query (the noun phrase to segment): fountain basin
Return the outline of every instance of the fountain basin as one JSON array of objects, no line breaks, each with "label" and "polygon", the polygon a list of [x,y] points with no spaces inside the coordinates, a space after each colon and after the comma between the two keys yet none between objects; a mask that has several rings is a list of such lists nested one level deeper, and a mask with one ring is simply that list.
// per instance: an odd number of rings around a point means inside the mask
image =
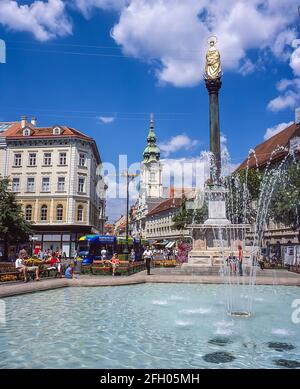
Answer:
[{"label": "fountain basin", "polygon": [[[254,314],[246,320],[228,315],[225,303],[224,285],[172,284],[142,284],[144,285],[98,288],[69,288],[2,299],[6,305],[6,325],[0,323],[0,368],[128,368],[142,368],[146,369],[169,368],[181,369],[216,368],[282,368],[283,364],[277,361],[285,361],[285,367],[295,366],[295,361],[300,360],[300,326],[292,323],[291,316],[292,312],[291,305],[293,300],[299,298],[299,288],[279,286],[256,286],[254,296]],[[295,347],[279,351],[269,347],[270,342],[285,342]],[[242,299],[246,298],[249,289],[242,287],[235,292],[240,294]],[[222,337],[222,342],[215,340]]]}]

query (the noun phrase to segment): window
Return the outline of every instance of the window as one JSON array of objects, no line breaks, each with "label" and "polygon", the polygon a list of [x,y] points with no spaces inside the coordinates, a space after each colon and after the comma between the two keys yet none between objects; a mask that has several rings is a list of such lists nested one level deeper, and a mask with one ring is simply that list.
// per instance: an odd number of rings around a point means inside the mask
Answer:
[{"label": "window", "polygon": [[15,192],[19,192],[20,190],[20,179],[18,178],[13,178],[12,187],[12,191]]},{"label": "window", "polygon": [[79,166],[83,167],[84,166],[86,165],[86,155],[82,153],[80,154],[79,155]]},{"label": "window", "polygon": [[83,220],[83,206],[79,205],[77,211],[77,220],[78,222],[82,222]]},{"label": "window", "polygon": [[81,177],[79,177],[78,184],[78,191],[79,193],[83,193],[84,191],[85,178]]},{"label": "window", "polygon": [[30,153],[29,156],[29,166],[36,166],[36,153]]},{"label": "window", "polygon": [[60,192],[64,192],[65,190],[65,177],[58,177],[58,185],[57,190]]},{"label": "window", "polygon": [[150,175],[150,182],[155,182],[156,176],[155,172],[151,172]]},{"label": "window", "polygon": [[51,153],[44,153],[44,165],[49,166],[51,166],[52,161],[51,160]]},{"label": "window", "polygon": [[32,207],[31,205],[27,205],[25,209],[25,217],[26,221],[31,221],[32,219]]},{"label": "window", "polygon": [[22,155],[18,153],[19,154],[14,154],[14,166],[21,166],[22,162]]},{"label": "window", "polygon": [[59,165],[64,165],[68,164],[66,162],[66,157],[67,159],[66,154],[65,152],[61,152],[60,154],[59,152]]},{"label": "window", "polygon": [[50,192],[50,178],[48,177],[43,177],[42,180],[42,192]]},{"label": "window", "polygon": [[47,219],[48,209],[47,205],[42,205],[41,210],[41,221],[46,221]]},{"label": "window", "polygon": [[28,129],[24,129],[23,132],[23,136],[30,136],[31,134],[31,133],[30,129],[26,128]]},{"label": "window", "polygon": [[57,206],[56,213],[56,217],[57,221],[62,221],[63,219],[63,204],[62,206],[61,204]]},{"label": "window", "polygon": [[59,127],[55,127],[54,129],[53,127],[53,135],[60,135],[61,133],[61,129]]},{"label": "window", "polygon": [[34,192],[35,190],[35,178],[33,177],[28,177],[27,180],[27,192]]}]

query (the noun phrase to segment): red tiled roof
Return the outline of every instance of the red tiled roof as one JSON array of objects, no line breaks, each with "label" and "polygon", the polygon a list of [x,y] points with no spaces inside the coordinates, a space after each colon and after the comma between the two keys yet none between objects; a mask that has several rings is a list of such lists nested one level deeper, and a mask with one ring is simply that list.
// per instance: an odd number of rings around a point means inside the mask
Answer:
[{"label": "red tiled roof", "polygon": [[[67,126],[57,126],[63,130],[60,135],[54,135],[53,130],[56,126],[48,127],[34,127],[29,123],[25,126],[31,128],[32,134],[27,138],[34,137],[32,138],[49,137],[78,137],[87,140],[92,140],[92,139],[79,131]],[[10,127],[2,134],[9,139],[17,139],[21,138],[24,139],[22,126],[20,122],[12,122]],[[10,124],[8,123],[0,123],[1,124]]]},{"label": "red tiled roof", "polygon": [[[41,138],[68,138],[73,137],[80,138],[84,140],[91,141],[98,163],[100,163],[101,159],[99,153],[96,143],[94,139],[88,136],[73,128],[66,126],[55,125],[51,127],[36,127],[31,124],[27,122],[25,128],[30,128],[32,133],[28,137],[23,136],[23,130],[21,122],[0,122],[0,126],[3,125],[7,125],[11,124],[11,126],[0,134],[9,140],[14,140],[30,138],[34,139]],[[53,129],[58,126],[62,130],[60,135],[53,134]]]},{"label": "red tiled roof", "polygon": [[161,203],[151,211],[149,212],[147,216],[151,216],[165,211],[171,209],[176,208],[180,208],[182,204],[182,199],[180,198],[171,198],[164,201]]},{"label": "red tiled roof", "polygon": [[[277,134],[270,138],[266,141],[256,146],[254,150],[257,160],[257,162],[252,152],[248,164],[249,168],[262,167],[266,165],[271,159],[272,164],[273,163],[285,157],[288,151],[284,151],[276,152],[272,157],[272,153],[278,146],[282,146],[289,149],[289,140],[295,136],[300,136],[300,126],[294,123]],[[248,157],[239,167],[237,170],[245,169],[247,166]]]}]

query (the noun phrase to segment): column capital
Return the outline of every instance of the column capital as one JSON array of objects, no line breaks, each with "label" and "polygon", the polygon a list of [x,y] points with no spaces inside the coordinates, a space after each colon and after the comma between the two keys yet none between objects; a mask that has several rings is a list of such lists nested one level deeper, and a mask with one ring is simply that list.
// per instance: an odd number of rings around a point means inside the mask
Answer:
[{"label": "column capital", "polygon": [[213,79],[204,79],[206,87],[210,95],[211,94],[218,94],[220,89],[222,85],[222,82],[220,77]]}]

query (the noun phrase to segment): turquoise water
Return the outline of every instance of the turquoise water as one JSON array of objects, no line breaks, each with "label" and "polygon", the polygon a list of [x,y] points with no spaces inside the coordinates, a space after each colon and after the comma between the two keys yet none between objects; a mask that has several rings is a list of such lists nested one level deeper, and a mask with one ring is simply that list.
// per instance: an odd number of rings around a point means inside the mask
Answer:
[{"label": "turquoise water", "polygon": [[[224,285],[169,284],[142,284],[144,285],[97,288],[68,288],[4,299],[6,306],[6,325],[0,323],[0,368],[7,368],[205,368],[277,368],[277,360],[300,361],[300,324],[293,324],[291,319],[292,311],[291,305],[293,300],[300,298],[300,287],[257,286],[255,291],[254,314],[251,318],[234,318],[227,316],[224,307]],[[231,362],[212,363],[208,354],[220,352]]]}]

